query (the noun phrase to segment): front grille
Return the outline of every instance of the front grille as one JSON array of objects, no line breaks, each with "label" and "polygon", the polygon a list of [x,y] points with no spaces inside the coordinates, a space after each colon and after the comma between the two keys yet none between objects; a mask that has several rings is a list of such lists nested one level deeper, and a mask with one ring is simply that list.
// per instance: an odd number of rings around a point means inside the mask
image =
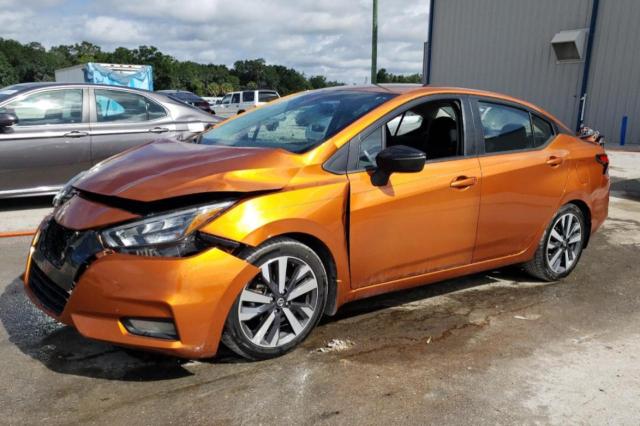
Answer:
[{"label": "front grille", "polygon": [[44,306],[52,311],[57,315],[61,314],[69,298],[70,294],[55,283],[33,262],[29,274],[29,287],[33,293],[40,301]]},{"label": "front grille", "polygon": [[73,241],[77,237],[78,233],[62,226],[52,219],[48,224],[43,236],[42,237],[42,244],[41,246],[44,257],[57,267],[60,267],[64,262],[67,249]]}]

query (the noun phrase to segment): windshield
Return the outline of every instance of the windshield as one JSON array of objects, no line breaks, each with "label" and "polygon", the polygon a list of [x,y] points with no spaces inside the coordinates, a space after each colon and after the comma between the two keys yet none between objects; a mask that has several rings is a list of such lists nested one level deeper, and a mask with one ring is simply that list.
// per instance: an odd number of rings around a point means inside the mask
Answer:
[{"label": "windshield", "polygon": [[391,93],[383,93],[352,90],[328,90],[302,93],[284,101],[264,106],[247,113],[227,123],[217,126],[201,136],[200,143],[207,145],[218,145],[244,147],[259,147],[282,148],[291,152],[300,153],[319,145],[359,118],[396,95]]}]

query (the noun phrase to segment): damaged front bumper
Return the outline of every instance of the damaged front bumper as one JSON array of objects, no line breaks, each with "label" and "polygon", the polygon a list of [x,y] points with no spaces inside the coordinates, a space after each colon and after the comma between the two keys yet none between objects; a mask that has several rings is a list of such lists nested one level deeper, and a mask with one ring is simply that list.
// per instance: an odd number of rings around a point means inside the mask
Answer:
[{"label": "damaged front bumper", "polygon": [[[77,232],[62,228],[53,219],[46,219],[36,235],[30,253],[24,278],[25,287],[29,296],[35,304],[52,317],[75,328],[85,337],[120,345],[162,352],[186,358],[199,358],[212,356],[216,353],[228,313],[242,287],[258,273],[257,268],[222,249],[214,247],[185,258],[146,257],[112,252],[103,248],[96,233],[91,231]],[[156,334],[140,329],[140,325],[155,324],[171,331],[170,323],[176,331]],[[52,242],[46,239],[54,234],[59,239],[54,242],[63,246],[51,247]]]}]

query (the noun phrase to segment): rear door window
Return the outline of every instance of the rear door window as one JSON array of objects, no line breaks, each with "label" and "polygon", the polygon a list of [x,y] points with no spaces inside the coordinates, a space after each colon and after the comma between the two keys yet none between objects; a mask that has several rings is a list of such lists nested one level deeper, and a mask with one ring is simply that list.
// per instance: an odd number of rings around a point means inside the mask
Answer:
[{"label": "rear door window", "polygon": [[64,89],[40,92],[28,95],[9,103],[0,109],[0,113],[13,113],[18,117],[19,121],[15,126],[52,125],[82,123],[83,93],[83,89]]},{"label": "rear door window", "polygon": [[255,98],[255,92],[253,91],[246,91],[242,93],[243,102],[253,102]]},{"label": "rear door window", "polygon": [[486,153],[496,153],[520,150],[531,148],[534,146],[529,112],[521,109],[505,105],[480,101],[479,104],[480,117],[484,134],[484,147]]},{"label": "rear door window", "polygon": [[232,98],[231,103],[240,103],[240,95],[239,93],[235,93]]},{"label": "rear door window", "polygon": [[143,122],[158,119],[166,116],[167,114],[163,107],[147,98],[138,94],[122,91],[95,89],[95,98],[97,121],[99,123],[126,122]]}]

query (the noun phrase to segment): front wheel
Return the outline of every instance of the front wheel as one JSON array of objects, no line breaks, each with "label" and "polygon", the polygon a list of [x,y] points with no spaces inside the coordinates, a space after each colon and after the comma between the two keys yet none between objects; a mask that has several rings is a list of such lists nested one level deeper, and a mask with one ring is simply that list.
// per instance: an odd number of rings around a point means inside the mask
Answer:
[{"label": "front wheel", "polygon": [[525,270],[532,275],[545,281],[554,281],[568,276],[576,266],[582,253],[586,236],[585,218],[581,210],[575,204],[567,204],[561,208],[552,220],[542,237],[534,258],[524,265]]},{"label": "front wheel", "polygon": [[256,360],[277,357],[287,352],[303,341],[319,321],[325,306],[328,280],[326,271],[322,262],[314,251],[300,242],[286,238],[277,238],[257,248],[248,250],[242,257],[259,268],[260,273],[247,283],[238,296],[228,316],[222,341],[227,347],[243,357]]}]

